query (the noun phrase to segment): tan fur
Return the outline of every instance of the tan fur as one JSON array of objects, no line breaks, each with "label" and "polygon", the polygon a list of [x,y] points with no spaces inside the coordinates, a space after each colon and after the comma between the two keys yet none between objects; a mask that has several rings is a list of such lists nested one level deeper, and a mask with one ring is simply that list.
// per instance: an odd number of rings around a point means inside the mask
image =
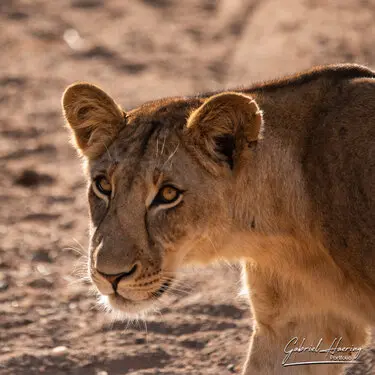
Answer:
[{"label": "tan fur", "polygon": [[124,124],[124,115],[120,107],[103,91],[94,85],[86,83],[77,83],[68,87],[65,91],[62,104],[65,116],[74,134],[74,139],[78,149],[87,157],[94,158],[102,154],[115,138],[121,128]]},{"label": "tan fur", "polygon": [[[354,65],[336,65],[318,68],[284,79],[232,92],[188,98],[171,98],[144,104],[126,114],[127,124],[120,130],[118,124],[106,140],[108,152],[103,153],[100,144],[89,131],[107,132],[106,118],[119,119],[112,100],[93,100],[93,108],[100,108],[98,121],[90,117],[95,126],[88,126],[68,109],[90,105],[90,98],[97,98],[98,89],[86,86],[82,96],[78,93],[64,98],[65,114],[77,138],[77,145],[87,157],[87,171],[90,181],[100,171],[107,170],[114,188],[109,206],[89,189],[91,219],[90,274],[99,291],[113,308],[129,313],[139,312],[158,304],[160,288],[166,280],[178,284],[178,268],[188,264],[213,262],[222,259],[243,262],[245,283],[248,288],[254,322],[249,354],[244,369],[245,375],[313,375],[342,373],[344,364],[283,367],[284,348],[293,337],[306,338],[306,345],[315,345],[321,337],[325,349],[337,338],[342,337],[342,346],[364,346],[368,338],[368,329],[375,324],[375,73],[366,68]],[[158,191],[166,182],[183,190],[181,201],[169,207],[153,203]],[[106,274],[115,275],[130,269],[135,264],[139,265],[135,274],[120,281],[115,294]],[[305,353],[296,360],[325,360],[325,354]],[[89,146],[97,152],[87,152]],[[80,133],[83,125],[87,132]]]},{"label": "tan fur", "polygon": [[[236,151],[239,155],[246,146],[250,143],[262,138],[262,114],[254,100],[250,97],[243,94],[232,92],[225,92],[211,97],[200,107],[191,113],[187,122],[187,133],[191,143],[195,146],[202,146],[194,148],[197,153],[198,160],[204,160],[207,167],[211,164],[211,172],[216,173],[215,162],[223,160],[223,157],[217,149],[217,138],[223,135],[229,134],[233,134],[236,145]],[[207,155],[212,157],[206,158],[198,153],[202,151]],[[207,164],[207,160],[214,163]]]}]

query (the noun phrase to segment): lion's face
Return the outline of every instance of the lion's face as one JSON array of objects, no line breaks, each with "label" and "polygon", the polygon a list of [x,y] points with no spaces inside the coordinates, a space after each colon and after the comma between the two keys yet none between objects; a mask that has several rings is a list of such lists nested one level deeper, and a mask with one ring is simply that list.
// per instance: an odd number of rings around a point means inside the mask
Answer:
[{"label": "lion's face", "polygon": [[90,180],[89,197],[92,228],[90,255],[90,270],[92,279],[100,292],[107,297],[110,304],[126,311],[133,311],[150,306],[171,287],[177,270],[186,259],[188,253],[194,251],[196,255],[195,260],[209,256],[213,249],[207,249],[202,238],[211,236],[212,230],[220,219],[225,221],[225,208],[222,203],[223,193],[220,186],[187,152],[180,138],[160,121],[159,126],[142,118],[138,125],[126,127],[116,140],[100,158],[90,163]]},{"label": "lion's face", "polygon": [[[204,134],[198,129],[207,122],[218,121],[213,114],[216,105],[223,106],[223,97],[219,95],[212,101],[173,99],[154,102],[124,114],[103,91],[86,83],[69,87],[64,96],[63,103],[66,117],[74,133],[77,146],[86,158],[86,169],[89,180],[88,196],[91,220],[89,270],[92,281],[103,298],[112,308],[129,313],[138,313],[153,307],[157,301],[172,290],[179,268],[191,262],[205,262],[215,259],[216,245],[224,243],[232,222],[230,205],[233,182],[233,151],[228,151],[230,147],[237,147],[234,135],[225,140],[217,126],[211,131],[205,124]],[[258,108],[250,98],[234,93],[226,95],[225,111],[220,112],[222,130],[231,125],[232,118],[225,120],[230,100],[245,102],[250,107],[248,115],[257,116]]]}]

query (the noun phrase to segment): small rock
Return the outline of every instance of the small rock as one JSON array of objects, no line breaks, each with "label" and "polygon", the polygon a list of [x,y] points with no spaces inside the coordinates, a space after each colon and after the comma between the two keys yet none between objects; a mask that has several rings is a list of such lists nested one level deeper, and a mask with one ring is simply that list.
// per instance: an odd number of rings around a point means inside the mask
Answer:
[{"label": "small rock", "polygon": [[229,364],[227,367],[228,371],[229,371],[233,373],[234,373],[236,372],[235,365],[233,364]]},{"label": "small rock", "polygon": [[39,249],[35,251],[32,256],[32,261],[41,262],[51,263],[52,261],[48,251],[44,249]]},{"label": "small rock", "polygon": [[77,308],[78,307],[77,303],[71,302],[73,303],[69,303],[68,308],[71,310],[73,310]]},{"label": "small rock", "polygon": [[5,280],[0,280],[0,292],[5,291],[8,289],[9,285],[7,281]]},{"label": "small rock", "polygon": [[73,0],[71,3],[72,7],[79,8],[94,8],[99,7],[104,5],[104,4],[103,0]]},{"label": "small rock", "polygon": [[4,260],[0,260],[0,269],[10,269],[11,267],[10,263],[9,263]]},{"label": "small rock", "polygon": [[42,288],[46,289],[52,287],[53,283],[50,281],[44,278],[37,278],[39,279],[35,279],[29,283],[27,284],[30,286],[34,288]]},{"label": "small rock", "polygon": [[58,40],[59,38],[59,34],[53,29],[35,28],[37,29],[32,30],[31,33],[35,38],[46,41],[51,41]]},{"label": "small rock", "polygon": [[108,375],[108,372],[106,371],[99,371],[95,374],[100,375]]},{"label": "small rock", "polygon": [[28,18],[28,14],[24,12],[20,11],[14,11],[9,13],[8,14],[8,18],[9,18],[13,20],[20,21],[18,20],[23,20],[27,18]]},{"label": "small rock", "polygon": [[35,187],[43,184],[48,185],[54,182],[54,178],[49,175],[39,173],[33,170],[27,169],[25,169],[22,173],[15,181],[16,184],[19,185],[26,187]]},{"label": "small rock", "polygon": [[84,40],[80,35],[77,30],[73,29],[66,29],[63,35],[64,42],[65,41],[70,48],[74,50],[81,50],[84,48],[85,44]]},{"label": "small rock", "polygon": [[64,229],[71,229],[75,226],[76,222],[74,220],[70,221],[71,220],[64,222],[63,222],[59,224],[59,228]]},{"label": "small rock", "polygon": [[53,353],[51,354],[60,355],[65,354],[67,352],[68,348],[64,346],[58,346],[54,348],[53,348],[51,352]]},{"label": "small rock", "polygon": [[143,338],[136,338],[135,340],[135,344],[143,344],[147,341]]},{"label": "small rock", "polygon": [[142,1],[148,5],[152,6],[156,8],[166,8],[170,6],[171,5],[171,1],[169,0],[144,0]]},{"label": "small rock", "polygon": [[36,268],[39,273],[44,276],[47,276],[51,274],[51,271],[50,270],[46,265],[42,264],[38,264]]},{"label": "small rock", "polygon": [[9,285],[9,278],[4,272],[0,272],[0,292],[5,291],[8,289]]}]

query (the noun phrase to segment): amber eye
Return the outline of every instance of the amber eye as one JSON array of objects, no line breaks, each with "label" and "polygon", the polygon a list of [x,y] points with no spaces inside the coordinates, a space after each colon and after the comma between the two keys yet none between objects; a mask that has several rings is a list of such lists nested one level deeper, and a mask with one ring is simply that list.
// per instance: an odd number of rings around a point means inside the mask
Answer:
[{"label": "amber eye", "polygon": [[168,185],[161,188],[158,193],[154,199],[153,204],[167,204],[175,202],[181,196],[182,192],[173,186]]},{"label": "amber eye", "polygon": [[104,194],[102,195],[110,196],[112,192],[112,188],[110,183],[106,177],[104,176],[100,176],[96,178],[94,182],[95,184],[95,186],[99,193]]}]

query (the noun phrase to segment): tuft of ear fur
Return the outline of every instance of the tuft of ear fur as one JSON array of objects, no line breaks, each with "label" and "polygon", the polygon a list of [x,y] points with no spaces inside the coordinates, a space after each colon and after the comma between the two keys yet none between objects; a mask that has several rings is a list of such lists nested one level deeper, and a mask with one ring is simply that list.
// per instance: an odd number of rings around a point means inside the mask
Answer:
[{"label": "tuft of ear fur", "polygon": [[233,169],[236,157],[240,155],[241,151],[250,144],[258,141],[262,137],[263,127],[263,118],[262,113],[254,99],[244,94],[233,92],[226,92],[212,96],[207,99],[199,108],[192,112],[187,122],[187,132],[191,140],[195,145],[199,146],[204,153],[210,155],[215,162],[225,161]]},{"label": "tuft of ear fur", "polygon": [[82,154],[90,159],[94,159],[104,153],[106,149],[113,141],[126,122],[125,114],[117,104],[103,90],[92,84],[82,82],[73,84],[66,89],[62,98],[62,105],[65,118],[73,134],[76,148]]}]

